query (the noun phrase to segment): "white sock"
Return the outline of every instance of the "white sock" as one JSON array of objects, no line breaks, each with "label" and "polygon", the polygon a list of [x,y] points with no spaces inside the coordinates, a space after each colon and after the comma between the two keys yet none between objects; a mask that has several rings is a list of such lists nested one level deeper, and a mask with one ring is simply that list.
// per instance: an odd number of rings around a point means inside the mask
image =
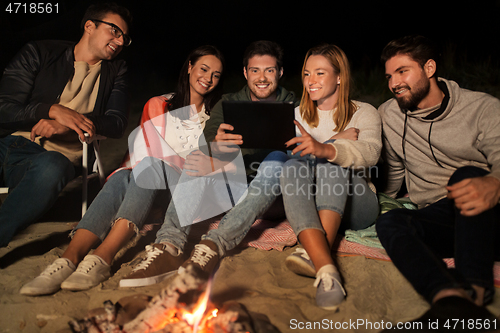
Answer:
[{"label": "white sock", "polygon": [[[321,281],[323,280],[325,290],[330,290],[334,287],[334,283],[332,279],[331,280],[332,275],[336,273],[336,274],[340,275],[337,269],[334,265],[330,264],[322,266],[317,272],[316,275],[316,279],[314,283],[314,287],[318,287]],[[335,278],[339,284],[344,295],[345,297],[346,293],[341,281]]]},{"label": "white sock", "polygon": [[177,256],[182,252],[176,248],[176,247],[169,243],[161,243],[164,245],[164,249],[168,252],[173,256]]},{"label": "white sock", "polygon": [[317,271],[316,276],[317,277],[318,277],[324,274],[331,274],[335,273],[339,274],[339,273],[336,267],[332,264],[328,264],[323,266]]}]

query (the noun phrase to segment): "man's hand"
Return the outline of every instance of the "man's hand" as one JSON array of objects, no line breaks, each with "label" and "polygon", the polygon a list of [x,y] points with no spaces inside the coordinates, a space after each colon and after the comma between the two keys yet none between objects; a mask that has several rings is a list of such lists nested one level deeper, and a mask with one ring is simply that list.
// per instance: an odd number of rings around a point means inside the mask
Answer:
[{"label": "man's hand", "polygon": [[330,138],[330,140],[335,139],[346,139],[356,141],[358,140],[358,137],[360,130],[356,128],[349,128],[336,134]]},{"label": "man's hand", "polygon": [[286,147],[288,147],[294,144],[300,143],[292,152],[292,156],[300,152],[300,157],[304,156],[308,154],[312,154],[318,158],[322,158],[333,159],[336,155],[336,149],[332,145],[328,144],[324,144],[317,141],[309,135],[305,129],[295,120],[294,122],[298,127],[302,135],[301,137],[296,137],[290,140],[285,143]]},{"label": "man's hand", "polygon": [[67,134],[72,131],[67,127],[61,124],[54,120],[48,119],[42,119],[32,128],[31,133],[31,141],[34,141],[36,137],[41,136],[41,137],[50,138],[56,135],[63,135]]},{"label": "man's hand", "polygon": [[214,141],[211,145],[212,152],[216,154],[223,153],[232,153],[237,150],[235,145],[239,145],[243,144],[242,136],[237,134],[227,133],[225,132],[234,130],[234,127],[228,124],[222,123],[217,130],[217,134]]},{"label": "man's hand", "polygon": [[77,133],[81,140],[81,141],[85,141],[84,132],[89,133],[89,140],[91,140],[95,134],[95,127],[92,121],[86,117],[73,110],[63,106],[59,104],[53,104],[49,110],[49,117],[55,120],[60,124],[65,126],[73,130]]},{"label": "man's hand", "polygon": [[474,216],[492,208],[499,203],[500,197],[500,180],[493,177],[484,176],[486,177],[480,177],[465,179],[451,186],[447,186],[448,193],[447,197],[454,200],[455,206],[459,209],[461,214],[465,216]]},{"label": "man's hand", "polygon": [[215,138],[215,142],[221,142],[221,141],[234,144],[236,145],[240,145],[243,143],[242,136],[237,134],[227,133],[225,132],[228,131],[233,131],[234,127],[228,124],[222,123],[219,127],[217,131],[217,134]]}]

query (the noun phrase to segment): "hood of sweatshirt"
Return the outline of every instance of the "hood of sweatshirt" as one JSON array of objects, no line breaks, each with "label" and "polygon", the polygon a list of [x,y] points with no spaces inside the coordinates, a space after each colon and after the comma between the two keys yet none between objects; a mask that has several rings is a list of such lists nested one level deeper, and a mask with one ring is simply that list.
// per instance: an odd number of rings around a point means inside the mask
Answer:
[{"label": "hood of sweatshirt", "polygon": [[453,88],[459,90],[459,86],[453,81],[449,81],[438,78],[437,82],[438,86],[443,92],[445,96],[439,105],[424,109],[410,110],[402,110],[405,115],[404,126],[402,140],[402,148],[405,161],[406,159],[406,153],[405,148],[408,118],[415,118],[422,122],[430,123],[429,128],[427,141],[428,141],[429,148],[436,164],[443,167],[436,157],[434,151],[431,140],[432,126],[434,122],[444,119],[451,111],[456,101],[456,96],[459,94],[452,94],[453,97],[450,97],[450,91],[454,92]]},{"label": "hood of sweatshirt", "polygon": [[452,81],[445,80],[441,78],[438,78],[437,81],[438,86],[445,95],[442,101],[439,105],[424,109],[410,110],[401,110],[409,117],[416,118],[423,122],[433,122],[438,121],[443,119],[450,113],[454,106],[456,102],[457,94],[454,93],[450,94],[450,91],[456,91],[460,88],[456,82]]}]

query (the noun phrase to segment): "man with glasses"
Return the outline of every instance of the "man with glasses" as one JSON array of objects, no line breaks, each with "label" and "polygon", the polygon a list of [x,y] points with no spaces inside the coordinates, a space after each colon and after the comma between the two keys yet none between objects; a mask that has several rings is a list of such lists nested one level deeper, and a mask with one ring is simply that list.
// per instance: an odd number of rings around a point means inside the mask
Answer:
[{"label": "man with glasses", "polygon": [[103,3],[90,6],[87,10],[81,24],[83,35],[78,43],[63,41],[37,41],[26,44],[11,61],[5,69],[0,84],[0,186],[8,186],[11,192],[0,207],[0,247],[6,246],[16,232],[34,222],[51,207],[64,187],[75,175],[75,168],[81,164],[82,146],[80,141],[91,140],[97,135],[113,138],[121,138],[127,125],[128,97],[126,78],[127,69],[124,60],[114,60],[124,47],[130,45],[132,39],[127,35],[131,21],[131,15],[127,9],[115,4]]}]

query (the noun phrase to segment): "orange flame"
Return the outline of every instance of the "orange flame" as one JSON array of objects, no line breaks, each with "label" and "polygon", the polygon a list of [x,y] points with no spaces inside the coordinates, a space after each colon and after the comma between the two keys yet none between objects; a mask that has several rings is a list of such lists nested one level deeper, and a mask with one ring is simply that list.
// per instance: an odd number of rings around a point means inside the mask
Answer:
[{"label": "orange flame", "polygon": [[208,301],[211,288],[211,280],[209,280],[206,289],[199,298],[196,304],[191,313],[186,311],[183,312],[181,317],[193,328],[193,333],[197,332],[199,327],[204,327],[207,320],[211,319],[217,316],[217,309],[213,310],[210,317],[209,315],[204,316],[207,309]]},{"label": "orange flame", "polygon": [[208,299],[208,292],[204,292],[198,300],[192,312],[184,312],[182,315],[182,319],[183,319],[191,326],[196,327],[202,319],[207,307]]}]

